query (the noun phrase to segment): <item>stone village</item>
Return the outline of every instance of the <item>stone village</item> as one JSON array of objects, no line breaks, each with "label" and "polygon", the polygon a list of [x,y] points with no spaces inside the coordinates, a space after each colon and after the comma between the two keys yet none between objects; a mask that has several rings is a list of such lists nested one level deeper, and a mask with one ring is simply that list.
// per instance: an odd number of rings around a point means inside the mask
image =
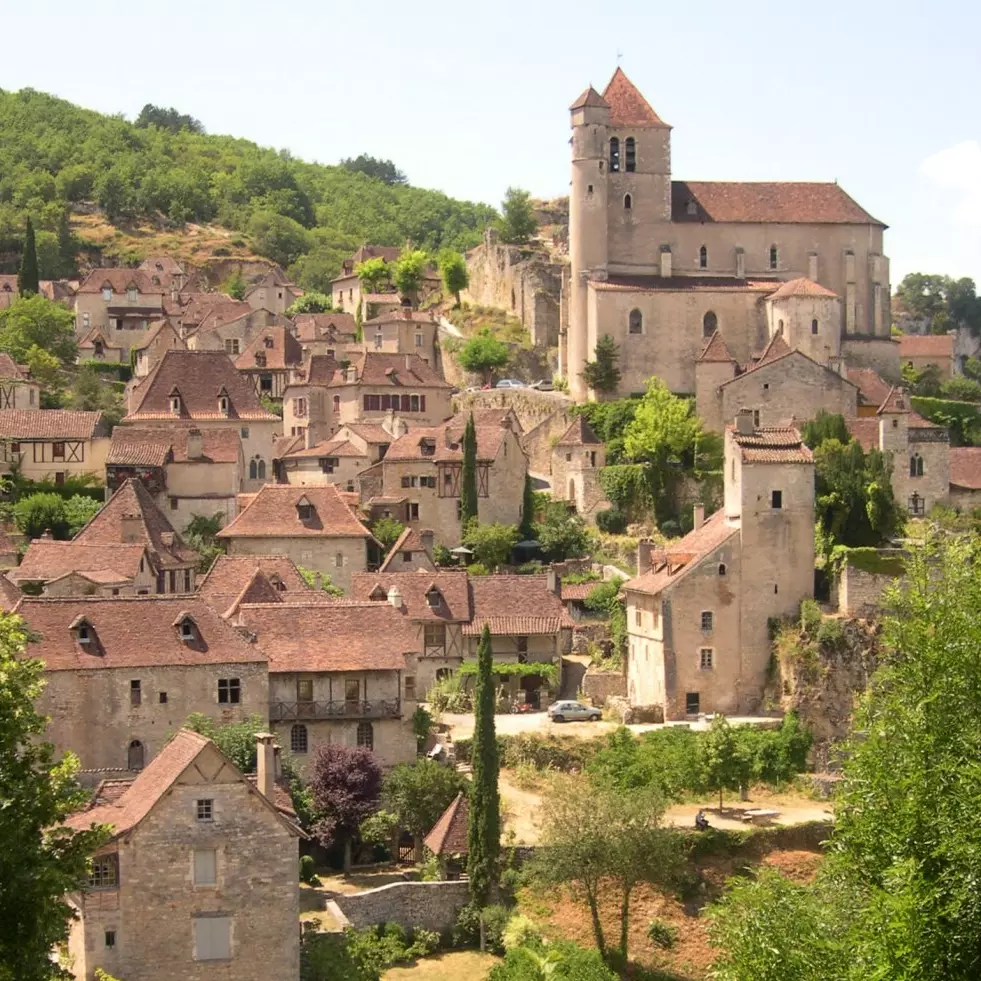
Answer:
[{"label": "stone village", "polygon": [[[439,275],[428,269],[417,295],[363,289],[357,267],[370,258],[395,263],[400,250],[367,243],[345,261],[333,289],[334,312],[289,314],[303,292],[276,266],[253,278],[240,300],[205,288],[192,267],[155,255],[133,268],[93,268],[81,282],[50,284],[51,294],[74,311],[80,359],[131,366],[122,421],[111,427],[100,412],[42,408],[42,384],[7,355],[0,356],[0,434],[4,470],[57,485],[88,475],[105,488],[105,504],[69,541],[4,533],[0,598],[32,632],[26,655],[43,661],[46,686],[39,705],[56,751],[77,753],[91,801],[69,824],[108,823],[112,836],[97,853],[89,885],[70,898],[78,914],[69,944],[75,978],[92,981],[98,968],[125,981],[299,978],[297,856],[305,836],[281,777],[285,753],[301,775],[323,745],[367,747],[385,769],[417,758],[413,717],[435,684],[465,671],[487,626],[496,662],[525,667],[505,684],[511,704],[543,713],[555,699],[585,699],[628,720],[656,723],[765,714],[772,624],[815,596],[815,458],[801,431],[820,412],[839,415],[862,448],[890,455],[894,498],[910,514],[981,504],[981,449],[951,446],[948,430],[915,411],[901,367],[934,365],[944,378],[961,372],[953,337],[893,336],[886,227],[836,184],[705,182],[677,180],[671,171],[671,130],[619,67],[602,93],[589,86],[572,104],[568,253],[532,270],[491,232],[469,256],[471,301],[494,297],[523,320],[537,346],[557,348],[556,367],[569,392],[465,387],[448,381],[453,332],[437,302]],[[688,500],[688,534],[641,541],[622,572],[627,635],[622,672],[593,689],[576,661],[591,639],[580,613],[587,588],[562,579],[593,567],[589,559],[519,568],[540,553],[475,568],[462,519],[466,467],[475,467],[479,524],[528,525],[526,483],[593,527],[608,504],[600,483],[609,451],[575,405],[643,392],[652,375],[692,402],[705,431],[719,436],[723,458],[717,507]],[[256,774],[241,773],[207,738],[182,727],[192,714],[222,725],[261,716]],[[604,336],[616,341],[623,367],[615,393],[591,391],[583,372]],[[874,578],[848,569],[832,600],[845,610],[875,599]],[[195,547],[187,527],[198,518],[220,519],[210,567]],[[397,540],[379,540],[378,523],[399,526]],[[455,812],[433,834],[449,836]],[[602,580],[617,571],[596,562]]]}]

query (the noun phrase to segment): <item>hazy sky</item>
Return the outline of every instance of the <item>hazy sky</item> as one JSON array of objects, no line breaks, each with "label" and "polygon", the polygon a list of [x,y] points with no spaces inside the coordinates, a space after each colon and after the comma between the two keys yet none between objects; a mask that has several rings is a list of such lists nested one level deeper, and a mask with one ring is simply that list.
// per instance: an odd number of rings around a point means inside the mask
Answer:
[{"label": "hazy sky", "polygon": [[673,172],[678,179],[836,180],[868,210],[890,226],[886,241],[894,283],[912,269],[981,277],[981,79],[977,59],[981,6],[970,0],[771,2],[627,0],[603,3],[547,0],[312,2],[281,0],[277,3],[172,0],[169,5],[45,0],[36,4],[5,4],[0,87],[42,89],[94,109],[134,117],[146,102],[174,106],[199,118],[210,132],[234,134],[326,163],[363,152],[395,160],[414,184],[497,204],[509,183],[551,197],[568,189],[568,106],[588,83],[604,87],[621,54],[621,65],[673,131]]}]

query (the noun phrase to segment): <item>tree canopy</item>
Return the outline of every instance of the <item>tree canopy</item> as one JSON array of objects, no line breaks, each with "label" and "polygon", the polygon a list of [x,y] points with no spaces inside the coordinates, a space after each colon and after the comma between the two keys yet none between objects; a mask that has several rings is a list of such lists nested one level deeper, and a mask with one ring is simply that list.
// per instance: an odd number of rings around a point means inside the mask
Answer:
[{"label": "tree canopy", "polygon": [[423,277],[429,264],[429,258],[426,252],[419,249],[411,249],[407,248],[401,253],[392,270],[392,279],[399,293],[404,296],[417,293],[421,286]]},{"label": "tree canopy", "polygon": [[187,130],[193,133],[202,134],[206,131],[200,121],[187,114],[182,114],[172,107],[166,108],[147,103],[142,109],[134,124],[135,128],[145,128],[153,126],[176,134],[183,130]]},{"label": "tree canopy", "polygon": [[468,339],[456,355],[457,361],[465,371],[484,374],[486,383],[490,382],[494,370],[506,366],[510,359],[510,351],[507,345],[495,337],[489,328],[485,327]]},{"label": "tree canopy", "polygon": [[905,275],[895,294],[910,315],[927,321],[931,333],[942,334],[961,325],[970,328],[974,334],[981,333],[981,298],[977,297],[974,279],[966,277],[957,279],[944,275],[937,275],[916,272]]},{"label": "tree canopy", "polygon": [[8,353],[17,363],[25,363],[32,348],[37,347],[55,357],[66,365],[74,362],[77,352],[74,315],[63,306],[40,295],[19,297],[8,307],[0,311],[0,349]]},{"label": "tree canopy", "polygon": [[384,160],[361,153],[357,158],[346,158],[341,161],[341,166],[347,170],[365,175],[389,185],[408,185],[407,176],[390,160]]},{"label": "tree canopy", "polygon": [[35,295],[40,292],[37,248],[35,234],[32,221],[29,216],[26,223],[25,239],[21,265],[17,279],[18,290],[21,296]]},{"label": "tree canopy", "polygon": [[454,296],[458,305],[460,301],[460,292],[469,285],[469,275],[465,259],[460,253],[450,249],[442,249],[439,256],[439,268],[445,292],[450,295]]},{"label": "tree canopy", "polygon": [[620,381],[621,373],[618,367],[619,355],[619,349],[611,335],[605,334],[596,343],[594,360],[587,361],[581,373],[582,378],[591,389],[603,393],[611,393],[616,391]]},{"label": "tree canopy", "polygon": [[500,238],[503,242],[511,244],[525,244],[537,231],[537,221],[528,191],[508,186],[502,206],[502,216],[497,226]]}]

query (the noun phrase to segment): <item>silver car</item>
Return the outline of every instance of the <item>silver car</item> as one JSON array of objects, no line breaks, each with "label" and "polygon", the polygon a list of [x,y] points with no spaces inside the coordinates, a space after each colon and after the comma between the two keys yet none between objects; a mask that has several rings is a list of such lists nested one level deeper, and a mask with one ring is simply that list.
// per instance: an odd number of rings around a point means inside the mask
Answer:
[{"label": "silver car", "polygon": [[576,701],[559,701],[552,704],[548,709],[549,718],[554,722],[575,721],[597,721],[601,719],[601,711],[593,706],[588,706]]}]

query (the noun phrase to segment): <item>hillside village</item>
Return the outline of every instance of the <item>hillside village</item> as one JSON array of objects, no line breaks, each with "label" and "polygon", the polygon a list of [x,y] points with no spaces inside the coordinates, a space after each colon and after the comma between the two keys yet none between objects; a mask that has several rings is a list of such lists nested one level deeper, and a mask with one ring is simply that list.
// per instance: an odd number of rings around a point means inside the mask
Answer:
[{"label": "hillside village", "polygon": [[[76,275],[42,280],[32,226],[16,271],[0,275],[0,597],[10,664],[38,665],[37,711],[55,760],[71,754],[78,790],[56,825],[78,835],[67,935],[36,939],[76,981],[341,978],[346,938],[396,936],[383,969],[456,945],[512,957],[508,929],[605,953],[598,919],[557,893],[592,856],[564,859],[555,795],[575,802],[594,770],[610,778],[575,816],[579,844],[640,809],[652,823],[640,855],[684,836],[688,897],[680,900],[645,864],[630,938],[638,972],[693,981],[711,976],[704,906],[726,894],[723,879],[740,862],[791,870],[809,884],[831,831],[854,707],[885,655],[895,585],[928,583],[937,568],[937,528],[952,541],[975,531],[981,499],[981,365],[972,324],[919,322],[890,282],[886,226],[834,183],[690,182],[671,173],[671,129],[619,67],[602,93],[590,86],[571,104],[571,185],[567,208],[521,198],[465,252],[360,241],[314,289],[271,258],[150,253],[115,264],[82,263]],[[588,962],[598,981],[628,962],[626,905],[621,925],[608,910],[607,941],[622,927],[622,961]],[[627,760],[661,795],[633,803]],[[554,882],[533,854],[551,847]],[[709,821],[719,852],[699,851]]]}]

